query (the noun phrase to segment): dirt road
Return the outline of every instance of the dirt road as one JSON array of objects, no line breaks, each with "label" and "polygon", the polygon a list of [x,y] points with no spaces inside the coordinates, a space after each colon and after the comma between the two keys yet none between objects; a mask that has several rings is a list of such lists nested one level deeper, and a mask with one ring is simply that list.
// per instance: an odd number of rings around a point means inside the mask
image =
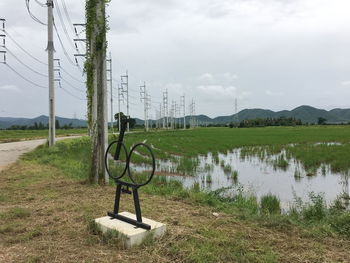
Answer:
[{"label": "dirt road", "polygon": [[[15,142],[7,143],[0,143],[0,171],[1,171],[11,164],[17,161],[22,154],[29,152],[33,150],[40,145],[46,143],[46,139],[40,139],[38,140],[32,140]],[[65,139],[77,138],[82,136],[69,136],[67,137],[62,137],[56,138],[57,141]]]}]

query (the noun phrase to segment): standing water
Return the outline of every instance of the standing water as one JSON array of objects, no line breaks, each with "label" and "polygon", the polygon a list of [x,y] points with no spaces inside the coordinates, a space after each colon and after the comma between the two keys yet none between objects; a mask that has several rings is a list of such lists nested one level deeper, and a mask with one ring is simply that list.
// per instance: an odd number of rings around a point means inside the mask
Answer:
[{"label": "standing water", "polygon": [[286,153],[284,150],[277,154],[250,155],[245,153],[244,148],[229,151],[225,154],[220,153],[216,154],[209,153],[205,156],[199,156],[187,161],[192,163],[192,168],[190,172],[186,172],[179,176],[179,163],[181,163],[181,156],[176,162],[166,161],[158,161],[156,170],[170,178],[181,181],[185,187],[189,188],[196,184],[202,189],[211,191],[223,188],[230,188],[234,189],[240,186],[258,197],[271,193],[279,197],[283,206],[287,208],[292,201],[297,197],[307,201],[311,192],[318,193],[324,193],[325,199],[329,202],[333,201],[338,197],[343,197],[345,203],[349,201],[349,172],[345,173],[333,173],[328,165],[322,165],[319,169],[311,171],[306,171],[300,161],[290,157],[286,161]]}]

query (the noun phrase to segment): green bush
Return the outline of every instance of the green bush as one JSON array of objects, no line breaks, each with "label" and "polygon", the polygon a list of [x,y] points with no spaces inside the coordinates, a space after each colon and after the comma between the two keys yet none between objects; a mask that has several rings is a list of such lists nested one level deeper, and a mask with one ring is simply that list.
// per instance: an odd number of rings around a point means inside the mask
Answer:
[{"label": "green bush", "polygon": [[267,195],[262,196],[260,203],[260,208],[262,213],[269,214],[280,214],[281,212],[280,200],[275,196],[271,194],[267,194]]},{"label": "green bush", "polygon": [[302,216],[303,214],[304,219],[311,221],[319,221],[325,218],[327,214],[327,208],[325,200],[323,195],[321,194],[316,194],[312,192],[311,192],[309,196],[311,203],[306,206],[302,211]]},{"label": "green bush", "polygon": [[330,224],[331,226],[337,233],[347,237],[350,238],[350,214],[348,211],[347,213],[341,214],[330,218]]}]

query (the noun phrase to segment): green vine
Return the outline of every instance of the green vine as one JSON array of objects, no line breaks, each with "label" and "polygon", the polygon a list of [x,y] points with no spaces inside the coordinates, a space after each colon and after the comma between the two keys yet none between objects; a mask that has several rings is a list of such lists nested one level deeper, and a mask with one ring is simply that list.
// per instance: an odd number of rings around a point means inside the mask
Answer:
[{"label": "green vine", "polygon": [[92,108],[94,92],[94,61],[95,57],[98,52],[105,51],[107,47],[106,37],[107,27],[107,22],[104,14],[98,18],[96,11],[97,6],[100,2],[107,3],[110,1],[104,0],[87,0],[85,8],[86,14],[86,46],[86,60],[84,66],[84,71],[87,77],[86,79],[87,93],[87,119],[89,127],[91,128],[93,124],[92,121]]}]

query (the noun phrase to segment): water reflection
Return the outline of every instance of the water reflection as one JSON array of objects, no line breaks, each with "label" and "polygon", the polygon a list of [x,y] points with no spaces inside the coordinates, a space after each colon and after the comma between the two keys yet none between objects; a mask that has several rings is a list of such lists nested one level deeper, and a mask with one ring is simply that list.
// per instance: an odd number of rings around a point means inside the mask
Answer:
[{"label": "water reflection", "polygon": [[183,158],[177,157],[172,161],[157,161],[157,172],[182,182],[184,186],[189,188],[196,184],[202,189],[213,191],[222,188],[228,188],[239,185],[255,194],[259,197],[265,194],[271,193],[279,197],[283,206],[286,206],[293,201],[296,196],[305,201],[308,200],[309,192],[323,193],[328,202],[334,201],[337,197],[341,197],[344,204],[348,207],[350,202],[349,195],[349,172],[345,173],[333,173],[328,165],[322,165],[317,169],[313,169],[305,170],[303,164],[292,157],[284,150],[274,154],[266,151],[255,151],[257,154],[251,154],[252,151],[242,148],[240,149],[235,149],[226,153],[211,153],[193,158]]}]

